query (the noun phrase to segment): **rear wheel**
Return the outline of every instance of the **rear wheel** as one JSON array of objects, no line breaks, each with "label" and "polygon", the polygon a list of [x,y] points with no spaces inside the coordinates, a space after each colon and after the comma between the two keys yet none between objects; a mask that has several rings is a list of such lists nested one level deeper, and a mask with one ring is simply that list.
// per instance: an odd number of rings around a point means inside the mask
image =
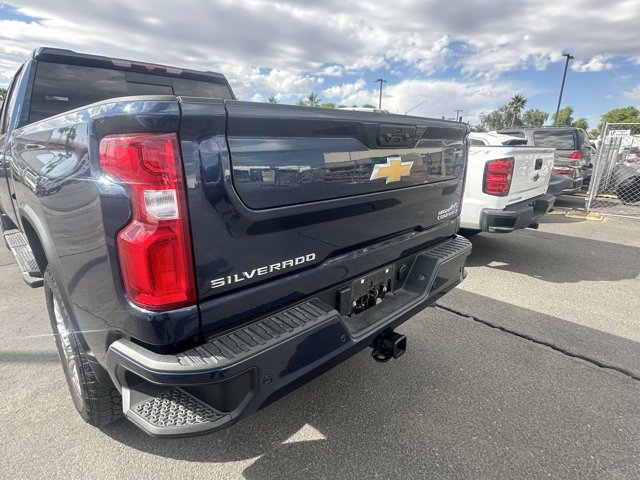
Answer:
[{"label": "rear wheel", "polygon": [[48,267],[44,276],[45,295],[51,324],[56,344],[73,403],[83,419],[90,424],[96,426],[104,426],[116,420],[122,416],[121,398],[119,392],[111,386],[105,387],[97,380],[87,359],[81,344],[73,328],[56,283]]}]

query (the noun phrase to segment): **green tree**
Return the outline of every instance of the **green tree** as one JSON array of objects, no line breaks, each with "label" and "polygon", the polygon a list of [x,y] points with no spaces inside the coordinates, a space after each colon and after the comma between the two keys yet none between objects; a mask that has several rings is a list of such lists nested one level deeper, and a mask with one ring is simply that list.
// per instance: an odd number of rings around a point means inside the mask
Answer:
[{"label": "green tree", "polygon": [[471,130],[472,132],[476,132],[483,133],[487,131],[485,128],[484,128],[479,124],[471,126]]},{"label": "green tree", "polygon": [[2,100],[6,97],[7,91],[7,89],[3,87],[0,87],[0,100]]},{"label": "green tree", "polygon": [[[616,108],[607,112],[601,116],[601,122],[597,128],[599,134],[602,133],[604,123],[640,123],[640,110],[632,105],[627,107]],[[640,133],[640,127],[630,126],[630,130],[635,134]]]},{"label": "green tree", "polygon": [[510,125],[511,117],[511,112],[506,104],[499,108],[488,113],[484,113],[480,114],[480,122],[478,126],[486,131],[500,130],[501,129],[506,128]]},{"label": "green tree", "polygon": [[521,119],[522,121],[522,125],[528,127],[540,127],[544,125],[548,118],[549,114],[540,110],[536,109],[529,109],[524,112]]},{"label": "green tree", "polygon": [[339,108],[345,108],[348,106],[344,104],[340,104],[336,107]]},{"label": "green tree", "polygon": [[574,109],[570,105],[559,110],[558,115],[557,122],[556,119],[556,113],[553,114],[552,119],[553,125],[562,126],[571,126],[573,122],[573,117]]},{"label": "green tree", "polygon": [[307,101],[304,99],[300,99],[297,103],[296,105],[299,106],[308,106]]},{"label": "green tree", "polygon": [[517,94],[511,99],[507,106],[511,113],[511,120],[510,127],[514,127],[517,119],[519,119],[522,111],[527,102],[526,98],[522,94]]},{"label": "green tree", "polygon": [[278,104],[279,102],[278,98],[274,95],[273,95],[268,98],[268,103],[274,104]]},{"label": "green tree", "polygon": [[367,103],[362,105],[362,108],[374,108],[372,109],[378,108],[377,106],[369,103]]},{"label": "green tree", "polygon": [[329,102],[324,102],[319,106],[322,108],[328,108],[332,109],[336,108],[336,107],[335,103]]},{"label": "green tree", "polygon": [[617,108],[611,110],[604,114],[603,114],[601,118],[603,122],[612,123],[636,123],[640,122],[640,110],[632,105],[627,107]]},{"label": "green tree", "polygon": [[580,118],[576,120],[570,125],[573,127],[580,128],[586,130],[588,130],[589,126],[587,120],[584,118]]}]

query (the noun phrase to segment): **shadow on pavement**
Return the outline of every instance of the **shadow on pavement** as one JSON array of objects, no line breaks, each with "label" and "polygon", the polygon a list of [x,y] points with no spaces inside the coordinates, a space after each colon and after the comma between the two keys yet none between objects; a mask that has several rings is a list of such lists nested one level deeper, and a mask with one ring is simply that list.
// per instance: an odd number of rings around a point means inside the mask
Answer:
[{"label": "shadow on pavement", "polygon": [[587,221],[580,218],[568,218],[563,215],[553,214],[547,214],[541,219],[540,224],[566,224],[577,223]]},{"label": "shadow on pavement", "polygon": [[[640,444],[640,418],[637,401],[640,384],[625,377],[593,366],[471,320],[439,309],[429,309],[401,328],[409,339],[409,350],[401,359],[382,365],[374,363],[365,351],[256,415],[231,428],[203,437],[168,440],[151,439],[123,420],[103,430],[106,434],[130,447],[159,456],[194,462],[249,461],[242,473],[246,479],[409,478],[509,478],[533,478],[599,478],[615,469],[624,477],[640,473],[632,454]],[[208,473],[219,472],[220,466],[212,466]]]},{"label": "shadow on pavement", "polygon": [[556,196],[556,200],[554,206],[561,208],[567,208],[584,210],[586,200],[585,196],[564,195]]},{"label": "shadow on pavement", "polygon": [[497,270],[504,270],[529,276],[550,282],[563,283],[586,281],[613,281],[636,278],[640,273],[640,248],[584,238],[573,237],[541,231],[522,230],[506,234],[495,234],[483,233],[472,237],[473,251],[468,263],[469,267],[487,266]]}]

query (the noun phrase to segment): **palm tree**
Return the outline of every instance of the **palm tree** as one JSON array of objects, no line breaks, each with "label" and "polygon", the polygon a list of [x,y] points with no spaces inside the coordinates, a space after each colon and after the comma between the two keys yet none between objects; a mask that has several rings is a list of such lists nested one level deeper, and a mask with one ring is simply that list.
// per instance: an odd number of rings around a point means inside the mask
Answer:
[{"label": "palm tree", "polygon": [[508,104],[507,107],[511,110],[512,114],[511,127],[513,127],[515,123],[515,119],[519,117],[527,102],[526,98],[520,94],[516,94],[511,100]]},{"label": "palm tree", "polygon": [[313,92],[311,92],[308,96],[306,100],[306,105],[310,107],[314,107],[320,105],[320,98]]},{"label": "palm tree", "polygon": [[268,103],[275,104],[279,103],[277,96],[273,95],[268,98]]}]

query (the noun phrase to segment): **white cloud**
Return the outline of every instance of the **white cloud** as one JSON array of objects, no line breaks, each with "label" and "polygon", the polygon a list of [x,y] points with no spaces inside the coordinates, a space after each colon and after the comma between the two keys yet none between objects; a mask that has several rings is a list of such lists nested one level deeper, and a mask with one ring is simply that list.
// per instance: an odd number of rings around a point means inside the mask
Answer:
[{"label": "white cloud", "polygon": [[[479,115],[484,112],[489,111],[506,102],[512,96],[514,91],[520,91],[519,86],[511,82],[502,81],[498,82],[471,80],[467,81],[445,80],[405,80],[398,83],[385,87],[383,91],[382,108],[395,113],[403,114],[411,109],[411,115],[438,117],[455,117],[455,109],[461,109],[464,120],[473,123],[477,123]],[[321,93],[338,103],[349,105],[361,105],[367,103],[378,104],[378,89],[369,87],[364,80],[360,79],[352,83],[346,83],[328,88]]]},{"label": "white cloud", "polygon": [[[524,68],[544,71],[550,63],[563,61],[562,52],[569,50],[576,58],[571,67],[577,72],[593,72],[615,68],[619,62],[631,59],[640,62],[637,51],[640,35],[637,25],[637,3],[632,1],[568,0],[561,2],[538,0],[520,2],[468,0],[455,2],[397,0],[391,5],[384,1],[355,0],[347,6],[343,1],[275,0],[221,0],[211,3],[194,0],[154,0],[152,10],[146,2],[85,0],[81,8],[73,1],[9,0],[23,14],[38,18],[33,21],[0,20],[0,84],[5,83],[29,51],[39,46],[48,45],[85,52],[226,73],[239,98],[265,98],[276,93],[282,101],[296,100],[312,91],[321,92],[326,97],[361,103],[377,103],[377,90],[370,80],[372,70],[391,81],[384,89],[391,94],[394,82],[421,81],[429,77],[454,76],[459,68],[465,78],[456,85],[480,84],[491,90],[509,77],[508,72]],[[390,102],[398,102],[399,110],[407,107],[398,99],[408,97],[397,90]],[[450,94],[465,94],[469,91],[456,88]],[[451,98],[449,103],[465,102],[466,98]],[[336,81],[341,82],[337,90],[331,89]],[[365,85],[356,85],[358,79],[365,79]],[[430,85],[446,85],[440,80]]]},{"label": "white cloud", "polygon": [[344,67],[339,65],[331,65],[325,67],[321,69],[320,73],[323,75],[329,76],[340,77],[344,75],[344,71],[345,71]]},{"label": "white cloud", "polygon": [[640,103],[640,84],[639,84],[629,90],[626,90],[623,94],[624,96],[632,101]]},{"label": "white cloud", "polygon": [[341,85],[335,85],[327,89],[322,92],[323,95],[332,99],[339,99],[342,101],[339,103],[345,103],[345,99],[359,94],[365,90],[366,83],[363,79],[359,79],[355,82],[351,83],[344,83]]},{"label": "white cloud", "polygon": [[315,91],[322,87],[325,79],[313,75],[297,73],[293,71],[274,69],[266,72],[256,67],[251,67],[240,64],[218,64],[219,70],[224,73],[238,98],[245,98],[250,97],[257,92],[262,92],[261,97],[275,95],[279,100],[309,95],[310,91]]},{"label": "white cloud", "polygon": [[613,68],[613,64],[607,60],[606,56],[600,55],[595,55],[588,61],[575,61],[572,65],[572,69],[577,72],[597,72],[605,70],[609,70]]}]

